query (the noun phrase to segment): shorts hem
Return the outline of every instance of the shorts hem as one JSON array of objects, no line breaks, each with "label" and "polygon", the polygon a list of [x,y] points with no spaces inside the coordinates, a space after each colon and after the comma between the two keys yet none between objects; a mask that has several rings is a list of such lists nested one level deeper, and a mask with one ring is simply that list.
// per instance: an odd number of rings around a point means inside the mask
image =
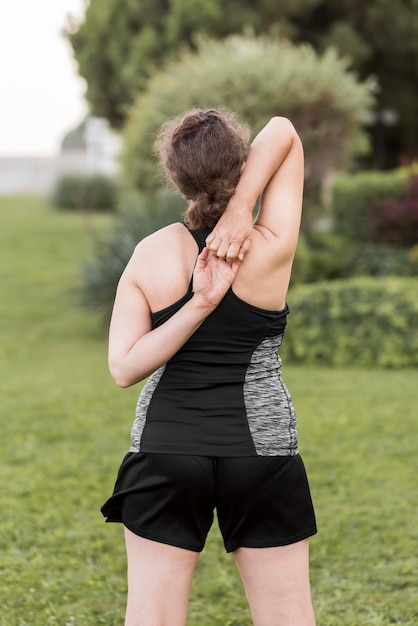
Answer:
[{"label": "shorts hem", "polygon": [[318,532],[316,527],[294,536],[282,538],[275,540],[258,540],[239,541],[232,543],[225,544],[225,549],[228,554],[240,548],[258,548],[281,547],[293,544],[315,535]]},{"label": "shorts hem", "polygon": [[105,511],[102,509],[101,511],[106,523],[122,523],[123,521],[122,517],[121,512],[117,510],[113,510]]},{"label": "shorts hem", "polygon": [[162,535],[158,535],[144,531],[139,528],[134,524],[128,523],[130,522],[122,521],[123,525],[129,530],[136,535],[149,540],[159,543],[188,550],[194,552],[199,553],[203,551],[204,545],[199,546],[195,545],[192,548],[191,544],[186,545],[186,544],[179,541],[174,541]]}]

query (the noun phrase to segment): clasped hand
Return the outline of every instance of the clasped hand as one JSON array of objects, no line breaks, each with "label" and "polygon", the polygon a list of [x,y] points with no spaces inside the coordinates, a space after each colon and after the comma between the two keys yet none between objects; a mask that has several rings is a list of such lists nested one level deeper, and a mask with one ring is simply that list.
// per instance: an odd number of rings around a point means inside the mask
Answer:
[{"label": "clasped hand", "polygon": [[232,283],[236,275],[240,262],[237,260],[231,263],[217,256],[205,247],[198,257],[193,275],[193,288],[195,296],[198,296],[203,304],[210,307],[216,307],[225,295]]},{"label": "clasped hand", "polygon": [[231,263],[237,260],[242,261],[246,253],[250,248],[252,228],[253,225],[251,212],[240,206],[236,207],[233,198],[226,209],[213,230],[206,240],[206,244],[211,252],[217,255],[217,257],[224,259]]}]

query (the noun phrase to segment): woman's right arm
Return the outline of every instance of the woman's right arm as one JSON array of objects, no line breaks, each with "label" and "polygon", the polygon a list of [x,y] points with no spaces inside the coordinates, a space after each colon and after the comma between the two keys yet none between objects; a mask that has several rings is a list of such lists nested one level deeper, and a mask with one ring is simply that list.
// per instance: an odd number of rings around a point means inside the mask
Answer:
[{"label": "woman's right arm", "polygon": [[230,242],[236,240],[236,233],[247,229],[251,214],[258,197],[262,194],[259,212],[254,225],[269,241],[278,242],[283,253],[288,250],[289,254],[293,253],[297,243],[301,215],[303,191],[304,167],[303,148],[299,137],[293,125],[288,119],[281,117],[273,117],[254,139],[248,158],[235,191],[224,214],[220,219],[212,234],[209,247],[220,256],[227,256]]},{"label": "woman's right arm", "polygon": [[[194,292],[192,298],[188,301],[171,317],[163,324],[155,329],[151,329],[151,311],[138,279],[140,269],[148,259],[141,257],[142,251],[140,245],[127,266],[119,282],[110,325],[108,362],[111,375],[117,384],[122,387],[128,387],[142,380],[168,361],[180,349],[220,302],[235,277],[239,263],[230,264],[212,254],[206,247],[198,258],[193,275]],[[171,263],[168,256],[167,263]]]}]

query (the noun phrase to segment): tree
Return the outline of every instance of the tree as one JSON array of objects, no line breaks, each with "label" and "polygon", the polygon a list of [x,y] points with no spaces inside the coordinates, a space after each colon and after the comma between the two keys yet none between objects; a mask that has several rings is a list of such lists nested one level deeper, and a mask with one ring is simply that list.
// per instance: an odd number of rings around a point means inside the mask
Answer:
[{"label": "tree", "polygon": [[[322,0],[260,0],[256,3],[252,0],[90,0],[84,21],[79,25],[69,22],[66,32],[74,49],[81,73],[88,83],[87,97],[92,106],[93,114],[106,116],[116,128],[122,126],[137,93],[145,88],[149,78],[183,47],[195,49],[197,33],[220,39],[249,28],[253,33],[285,36],[295,43],[310,42],[318,52],[334,45],[341,55],[347,55],[362,81],[371,75],[377,76],[380,86],[377,103],[379,110],[396,112],[391,116],[378,116],[374,129],[377,148],[383,131],[394,143],[395,151],[405,150],[411,154],[418,141],[418,124],[416,118],[416,104],[418,93],[418,0]],[[393,130],[386,126],[385,119],[395,121],[397,116],[400,120]]]},{"label": "tree", "polygon": [[418,0],[344,0],[337,2],[333,0],[314,1],[307,3],[304,11],[290,15],[294,41],[308,41],[318,50],[323,50],[330,45],[336,47],[339,52],[352,60],[352,65],[362,79],[372,75],[377,77],[379,88],[377,99],[377,112],[372,129],[374,148],[374,165],[380,167],[396,164],[390,159],[390,151],[399,158],[402,154],[417,157],[418,129],[416,106],[418,92]]},{"label": "tree", "polygon": [[301,136],[305,150],[307,199],[313,200],[323,178],[330,169],[347,167],[353,155],[365,150],[367,142],[362,127],[366,111],[372,104],[372,85],[359,83],[354,75],[347,71],[347,63],[330,50],[320,56],[308,45],[296,47],[288,43],[265,37],[241,37],[235,36],[222,41],[202,40],[196,53],[184,51],[180,60],[154,75],[132,109],[125,131],[124,171],[128,184],[142,191],[157,188],[159,181],[152,146],[158,129],[165,120],[192,107],[211,108],[225,108],[233,110],[257,132],[273,116],[279,114],[291,118]]},{"label": "tree", "polygon": [[148,79],[168,58],[175,57],[182,47],[196,49],[195,37],[198,33],[221,39],[232,33],[242,32],[245,27],[250,27],[256,33],[269,32],[277,28],[276,0],[259,0],[256,8],[251,0],[90,0],[83,23],[78,24],[70,18],[65,32],[74,50],[80,73],[87,80],[87,98],[91,105],[93,114],[107,117],[115,128],[121,127],[136,94],[144,88]]}]

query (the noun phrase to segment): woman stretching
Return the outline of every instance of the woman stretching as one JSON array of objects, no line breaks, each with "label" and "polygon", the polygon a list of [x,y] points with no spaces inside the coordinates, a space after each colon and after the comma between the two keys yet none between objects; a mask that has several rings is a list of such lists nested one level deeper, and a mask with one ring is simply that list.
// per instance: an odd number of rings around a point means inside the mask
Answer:
[{"label": "woman stretching", "polygon": [[[128,563],[128,596],[125,626],[184,626],[194,569],[216,512],[226,551],[232,553],[243,582],[255,626],[315,626],[309,579],[308,537],[316,533],[315,517],[305,470],[299,453],[295,409],[282,377],[278,350],[284,335],[288,310],[286,298],[299,231],[303,189],[303,148],[293,125],[285,118],[273,117],[249,146],[249,131],[231,115],[212,110],[194,110],[162,126],[157,142],[161,161],[170,179],[190,202],[184,221],[162,228],[139,243],[119,282],[110,328],[109,367],[115,382],[124,388],[150,377],[139,396],[130,449],[122,462],[112,496],[101,509],[107,520],[124,523]],[[258,215],[253,224],[252,211],[261,193]]]}]

